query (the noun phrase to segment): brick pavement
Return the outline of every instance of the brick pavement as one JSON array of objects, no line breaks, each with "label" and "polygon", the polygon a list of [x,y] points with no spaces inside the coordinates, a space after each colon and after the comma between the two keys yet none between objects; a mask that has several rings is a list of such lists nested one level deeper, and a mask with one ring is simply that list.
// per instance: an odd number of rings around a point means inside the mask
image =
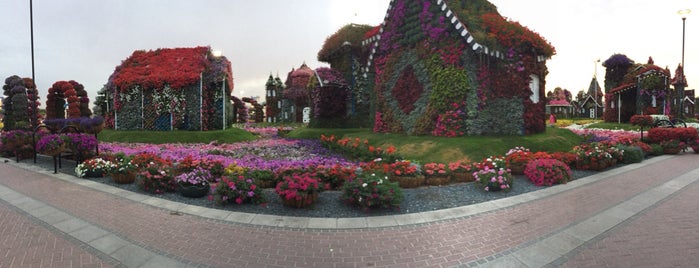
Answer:
[{"label": "brick pavement", "polygon": [[29,216],[14,210],[8,203],[0,202],[0,267],[112,267],[109,261],[104,261],[93,252],[89,252],[86,245],[59,234],[38,223]]},{"label": "brick pavement", "polygon": [[562,267],[695,267],[699,265],[699,183],[694,183],[671,198],[644,212],[606,234],[604,238],[590,243],[573,254]]},{"label": "brick pavement", "polygon": [[[341,228],[319,229],[274,227],[235,223],[185,214],[171,213],[173,208],[156,208],[141,202],[135,202],[117,191],[116,195],[77,185],[80,179],[57,180],[53,175],[39,173],[12,165],[3,165],[0,171],[0,183],[16,191],[46,203],[154,252],[194,265],[207,265],[221,267],[350,267],[390,266],[401,267],[446,267],[484,263],[515,251],[528,243],[569,227],[650,189],[699,167],[698,156],[688,154],[677,157],[661,157],[645,161],[643,165],[632,165],[552,188],[564,190],[547,195],[548,189],[521,197],[531,201],[511,206],[501,205],[517,198],[450,210],[457,218],[442,220],[438,213],[425,213],[418,217],[423,223],[377,228]],[[371,218],[353,218],[349,219],[337,219],[338,225],[352,227],[352,223],[373,222]],[[492,206],[490,211],[473,215],[466,212]]]}]

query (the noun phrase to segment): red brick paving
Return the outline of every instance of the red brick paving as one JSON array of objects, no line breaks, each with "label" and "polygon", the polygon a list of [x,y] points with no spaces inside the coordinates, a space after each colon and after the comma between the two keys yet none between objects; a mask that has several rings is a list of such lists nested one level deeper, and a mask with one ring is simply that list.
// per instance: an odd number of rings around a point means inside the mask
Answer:
[{"label": "red brick paving", "polygon": [[0,182],[10,188],[49,204],[92,223],[122,235],[139,244],[195,262],[214,266],[325,267],[407,266],[448,267],[477,260],[512,248],[587,218],[635,195],[699,167],[698,155],[682,155],[576,188],[572,190],[517,206],[465,218],[412,226],[367,229],[335,230],[290,229],[234,224],[187,215],[174,217],[168,211],[133,202],[113,195],[96,191],[40,174],[7,165],[0,170]]},{"label": "red brick paving", "polygon": [[36,223],[26,216],[12,209],[5,203],[0,203],[0,267],[113,267],[90,253],[82,249],[76,244]]},{"label": "red brick paving", "polygon": [[675,196],[646,211],[626,224],[613,230],[604,238],[590,245],[569,260],[563,267],[699,267],[699,183],[694,183],[681,191]]}]

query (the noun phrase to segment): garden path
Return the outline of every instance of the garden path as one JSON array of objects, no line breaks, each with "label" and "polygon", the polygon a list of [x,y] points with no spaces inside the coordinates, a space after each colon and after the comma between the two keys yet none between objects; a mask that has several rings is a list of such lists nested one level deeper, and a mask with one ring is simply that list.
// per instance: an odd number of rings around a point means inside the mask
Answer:
[{"label": "garden path", "polygon": [[[0,267],[24,266],[16,260],[49,266],[45,256],[25,253],[40,250],[53,256],[50,260],[70,260],[70,266],[187,267],[385,267],[449,267],[492,266],[496,267],[589,266],[634,266],[691,266],[699,263],[699,214],[686,211],[697,211],[699,192],[699,154],[654,157],[639,164],[627,165],[568,183],[513,197],[468,206],[422,213],[360,218],[300,218],[231,212],[179,204],[153,197],[130,192],[63,174],[54,174],[23,162],[5,161],[0,170],[0,214],[7,215],[0,223],[0,230],[19,225],[17,239],[6,241],[0,249]],[[46,237],[33,242],[22,242],[34,235]]]}]

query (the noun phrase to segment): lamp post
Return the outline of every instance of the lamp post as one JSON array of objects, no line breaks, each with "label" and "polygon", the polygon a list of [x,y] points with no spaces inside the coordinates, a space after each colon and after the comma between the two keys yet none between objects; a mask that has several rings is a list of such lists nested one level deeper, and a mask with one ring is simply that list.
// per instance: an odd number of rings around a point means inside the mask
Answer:
[{"label": "lamp post", "polygon": [[33,0],[30,0],[30,31],[31,51],[31,58],[32,78],[33,82],[36,86],[35,74],[34,55],[34,47],[33,28]]},{"label": "lamp post", "polygon": [[594,101],[595,109],[595,119],[597,119],[599,114],[598,109],[599,105],[598,100],[598,90],[599,92],[597,77],[597,65],[600,61],[600,59],[598,59],[594,61],[594,68],[595,72],[594,75],[594,79],[595,97]]},{"label": "lamp post", "polygon": [[680,99],[679,108],[680,108],[679,113],[680,118],[684,118],[684,109],[683,105],[684,99],[684,88],[685,74],[684,76],[685,66],[684,58],[685,50],[685,31],[686,17],[691,13],[691,9],[682,9],[676,13],[682,17],[682,48],[681,63],[682,69],[681,76],[679,81],[682,85],[681,90],[679,90],[678,95]]}]

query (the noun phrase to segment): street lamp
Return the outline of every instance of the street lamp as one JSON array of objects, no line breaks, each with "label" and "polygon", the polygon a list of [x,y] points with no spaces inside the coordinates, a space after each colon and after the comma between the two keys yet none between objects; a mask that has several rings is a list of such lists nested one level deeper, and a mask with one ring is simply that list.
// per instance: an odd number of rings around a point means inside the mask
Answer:
[{"label": "street lamp", "polygon": [[681,89],[678,93],[680,100],[679,107],[680,109],[679,114],[680,118],[684,118],[684,109],[683,105],[684,99],[684,84],[685,78],[684,74],[685,68],[684,56],[685,52],[685,31],[686,17],[691,13],[691,9],[682,9],[676,13],[682,17],[682,23],[683,27],[682,34],[682,51],[681,62],[682,70],[680,80],[679,80],[682,85]]}]

